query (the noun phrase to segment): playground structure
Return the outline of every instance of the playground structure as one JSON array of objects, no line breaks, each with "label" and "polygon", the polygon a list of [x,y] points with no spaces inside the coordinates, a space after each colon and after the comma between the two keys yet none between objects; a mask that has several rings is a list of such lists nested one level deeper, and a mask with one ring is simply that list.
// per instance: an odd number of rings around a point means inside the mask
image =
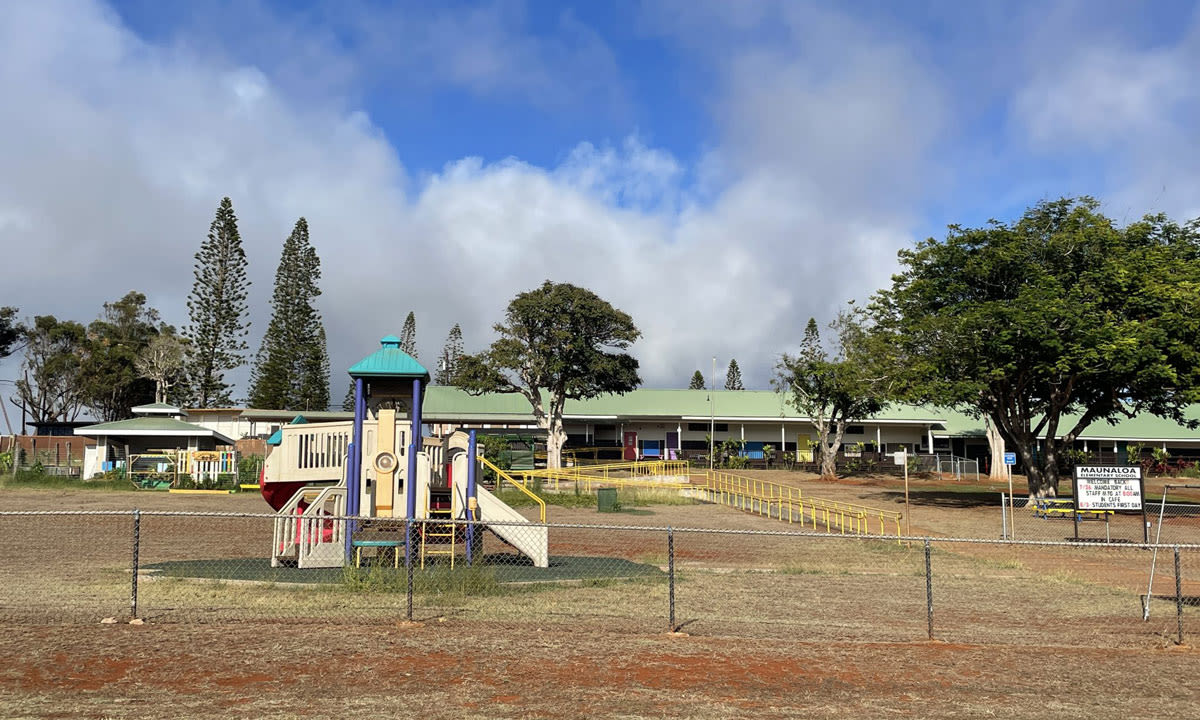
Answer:
[{"label": "playground structure", "polygon": [[[422,437],[421,426],[422,390],[430,375],[417,361],[399,349],[398,337],[386,336],[379,350],[348,369],[355,386],[354,421],[294,424],[282,427],[278,445],[267,457],[260,481],[262,495],[277,513],[272,544],[272,566],[293,565],[300,568],[335,567],[362,562],[363,554],[376,560],[391,559],[394,566],[426,563],[431,556],[444,556],[452,568],[461,553],[468,564],[481,558],[482,533],[487,530],[517,550],[537,567],[548,567],[548,530],[528,520],[475,481],[482,459],[476,452],[475,432],[456,431],[443,437]],[[498,476],[532,495],[501,471]]]}]

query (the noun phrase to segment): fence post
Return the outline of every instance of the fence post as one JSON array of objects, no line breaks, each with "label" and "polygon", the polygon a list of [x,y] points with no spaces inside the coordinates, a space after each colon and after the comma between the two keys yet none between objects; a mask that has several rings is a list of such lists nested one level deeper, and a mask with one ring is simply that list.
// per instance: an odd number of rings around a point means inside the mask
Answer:
[{"label": "fence post", "polygon": [[931,572],[931,549],[930,540],[927,536],[924,540],[925,573],[926,581],[927,609],[928,640],[933,640],[933,602]]},{"label": "fence post", "polygon": [[412,622],[413,618],[413,601],[414,569],[411,554],[411,547],[413,540],[412,519],[406,519],[406,546],[407,550],[406,567],[407,582],[406,595],[406,601],[407,605],[406,614],[406,618],[408,622]]},{"label": "fence post", "polygon": [[1181,576],[1180,553],[1180,549],[1177,544],[1174,548],[1175,591],[1177,622],[1177,645],[1183,645],[1182,605]]},{"label": "fence post", "polygon": [[132,567],[131,594],[131,610],[130,608],[131,619],[137,619],[138,615],[138,585],[139,563],[140,537],[140,509],[133,509],[133,518]]},{"label": "fence post", "polygon": [[1002,540],[1008,540],[1008,529],[1007,508],[1006,504],[1007,502],[1006,493],[1001,492],[1002,528]]},{"label": "fence post", "polygon": [[667,529],[668,543],[668,568],[669,590],[669,632],[676,632],[675,598],[675,564],[674,541],[673,529],[669,525]]}]

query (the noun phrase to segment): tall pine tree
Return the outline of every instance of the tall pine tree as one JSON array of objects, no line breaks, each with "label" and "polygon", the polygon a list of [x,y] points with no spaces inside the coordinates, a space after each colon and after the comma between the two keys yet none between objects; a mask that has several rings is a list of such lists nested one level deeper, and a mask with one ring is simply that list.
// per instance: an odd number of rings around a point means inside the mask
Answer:
[{"label": "tall pine tree", "polygon": [[691,379],[689,387],[690,390],[701,390],[706,388],[706,382],[704,377],[700,370],[696,370]]},{"label": "tall pine tree", "polygon": [[725,390],[744,390],[740,369],[736,359],[731,359],[728,367],[725,385]]},{"label": "tall pine tree", "polygon": [[463,339],[460,325],[457,323],[451,328],[439,359],[438,367],[435,373],[435,383],[441,385],[455,385],[459,361],[464,354]]},{"label": "tall pine tree", "polygon": [[247,295],[250,284],[246,271],[247,264],[230,198],[226,197],[220,203],[206,239],[195,256],[193,287],[187,301],[190,323],[182,333],[188,344],[186,371],[187,396],[193,406],[201,408],[217,407],[231,404],[230,385],[224,381],[224,373],[245,364],[244,352],[249,348],[245,340],[250,324],[247,318]]},{"label": "tall pine tree", "polygon": [[417,358],[416,334],[416,325],[414,312],[410,311],[407,316],[404,322],[400,338],[400,349],[415,359]]},{"label": "tall pine tree", "polygon": [[323,322],[312,303],[319,296],[320,260],[310,243],[307,221],[301,217],[284,243],[276,275],[272,302],[272,317],[257,355],[251,379],[250,403],[253,407],[302,411],[327,409],[329,404],[329,366]]},{"label": "tall pine tree", "polygon": [[346,412],[354,412],[355,386],[355,381],[351,379],[345,396],[344,396],[341,409]]}]

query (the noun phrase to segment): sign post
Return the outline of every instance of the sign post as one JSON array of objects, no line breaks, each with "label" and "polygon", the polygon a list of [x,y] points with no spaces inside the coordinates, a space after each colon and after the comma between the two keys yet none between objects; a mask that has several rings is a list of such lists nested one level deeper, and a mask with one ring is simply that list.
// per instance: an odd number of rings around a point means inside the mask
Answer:
[{"label": "sign post", "polygon": [[903,466],[904,470],[904,488],[905,508],[906,530],[906,536],[911,537],[911,517],[909,495],[909,484],[907,454],[907,447],[904,447],[902,450],[894,453],[894,464]]},{"label": "sign post", "polygon": [[[1144,485],[1140,466],[1076,466],[1073,475],[1075,507],[1076,511],[1090,510],[1099,511],[1141,511],[1144,541],[1148,543],[1148,531],[1144,501]],[[1078,513],[1076,513],[1076,539],[1078,539]]]},{"label": "sign post", "polygon": [[1009,522],[1010,528],[1009,539],[1015,539],[1015,508],[1013,496],[1012,470],[1016,463],[1016,452],[1004,452],[1004,463],[1006,467],[1008,483],[1009,509]]}]

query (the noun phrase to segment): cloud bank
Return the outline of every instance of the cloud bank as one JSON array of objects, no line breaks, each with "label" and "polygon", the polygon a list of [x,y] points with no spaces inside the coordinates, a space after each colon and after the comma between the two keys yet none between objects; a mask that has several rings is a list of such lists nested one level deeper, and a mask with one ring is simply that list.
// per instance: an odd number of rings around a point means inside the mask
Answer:
[{"label": "cloud bank", "polygon": [[[182,326],[194,254],[223,195],[232,197],[251,265],[253,338],[267,325],[270,284],[283,240],[299,215],[307,216],[323,268],[321,308],[329,335],[334,397],[340,397],[344,369],[416,311],[421,359],[431,366],[451,325],[461,323],[469,351],[485,346],[510,297],[547,279],[582,284],[631,314],[645,335],[635,347],[648,387],[685,387],[693,371],[737,357],[749,387],[765,387],[777,354],[796,346],[809,315],[827,321],[850,299],[863,298],[887,281],[899,250],[929,224],[924,205],[964,174],[939,159],[962,114],[937,64],[900,33],[844,15],[770,3],[716,4],[706,13],[647,12],[641,23],[710,75],[704,91],[716,134],[691,165],[629,128],[617,141],[583,137],[553,166],[452,156],[437,172],[411,172],[394,139],[357,102],[364,63],[381,49],[356,56],[323,37],[303,46],[294,63],[250,62],[180,32],[170,40],[152,42],[132,31],[110,7],[87,0],[13,4],[0,24],[0,83],[10,110],[0,120],[0,241],[7,268],[3,304],[88,321],[106,301],[138,288],[169,321]],[[543,99],[549,108],[600,82],[602,104],[626,103],[612,52],[595,33],[564,15],[559,42],[536,42],[490,8],[424,19],[416,32],[425,39],[397,60],[397,68],[429,63],[431,78],[467,92]],[[1136,57],[1098,64],[1083,50],[1054,71],[1031,73],[1013,88],[1008,109],[1028,146],[1069,142],[1103,147],[1126,128],[1161,122],[1157,138],[1181,132],[1177,117],[1194,104],[1189,52],[1127,49]],[[1157,119],[1138,109],[1147,96],[1164,97],[1177,114]],[[1076,128],[1070,109],[1082,103],[1103,117]],[[1130,166],[1152,178],[1159,166],[1131,152]],[[394,13],[378,20],[378,35],[406,19]],[[295,35],[284,28],[263,43],[276,48]],[[327,68],[305,89],[302,67]],[[590,85],[576,78],[588,68]]]}]

